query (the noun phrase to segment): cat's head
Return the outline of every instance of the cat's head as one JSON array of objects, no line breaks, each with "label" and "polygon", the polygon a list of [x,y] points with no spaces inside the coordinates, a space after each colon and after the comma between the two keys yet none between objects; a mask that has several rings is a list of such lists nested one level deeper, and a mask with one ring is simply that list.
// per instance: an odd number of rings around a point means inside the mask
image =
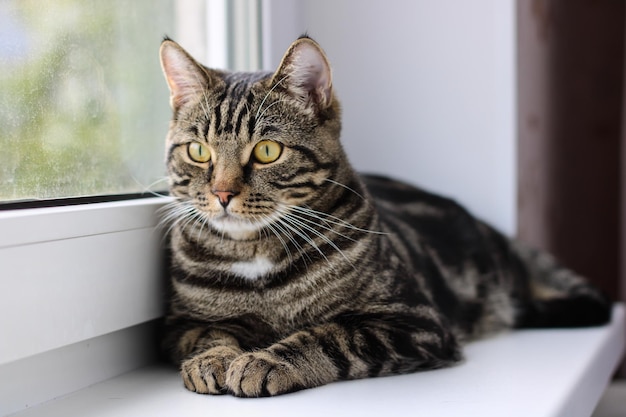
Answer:
[{"label": "cat's head", "polygon": [[331,71],[327,58],[317,43],[306,36],[291,44],[275,73],[252,73],[228,72],[205,68],[176,43],[168,39],[162,43],[160,53],[162,67],[170,90],[170,104],[173,110],[166,146],[166,157],[171,193],[184,208],[189,218],[233,238],[252,238],[297,207],[325,212],[342,190],[340,184],[350,180],[351,171],[340,143],[340,108],[332,89]]}]

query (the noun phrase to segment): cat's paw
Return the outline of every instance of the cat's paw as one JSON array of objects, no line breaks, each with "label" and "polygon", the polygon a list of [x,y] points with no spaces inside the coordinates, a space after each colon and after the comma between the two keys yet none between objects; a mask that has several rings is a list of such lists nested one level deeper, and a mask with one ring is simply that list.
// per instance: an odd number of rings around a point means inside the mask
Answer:
[{"label": "cat's paw", "polygon": [[273,355],[267,351],[263,350],[244,354],[234,360],[227,371],[226,384],[230,392],[239,397],[261,397],[277,395],[294,391],[305,388],[303,381],[297,369],[287,362]]},{"label": "cat's paw", "polygon": [[181,366],[181,373],[185,387],[191,391],[203,394],[225,394],[225,389],[226,374],[231,362],[242,353],[233,347],[225,346],[217,346],[184,361]]}]

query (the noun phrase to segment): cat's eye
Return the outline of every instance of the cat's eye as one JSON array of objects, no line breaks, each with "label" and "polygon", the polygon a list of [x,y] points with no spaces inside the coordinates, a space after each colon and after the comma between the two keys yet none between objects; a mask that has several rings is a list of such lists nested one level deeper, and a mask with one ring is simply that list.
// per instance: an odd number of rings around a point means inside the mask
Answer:
[{"label": "cat's eye", "polygon": [[258,143],[254,148],[253,153],[254,157],[257,161],[261,163],[266,164],[276,161],[280,156],[282,152],[282,145],[276,142],[267,140],[263,140]]},{"label": "cat's eye", "polygon": [[209,161],[211,157],[210,151],[207,146],[201,143],[197,142],[191,142],[188,146],[188,153],[190,158],[194,161],[200,163],[205,163]]}]

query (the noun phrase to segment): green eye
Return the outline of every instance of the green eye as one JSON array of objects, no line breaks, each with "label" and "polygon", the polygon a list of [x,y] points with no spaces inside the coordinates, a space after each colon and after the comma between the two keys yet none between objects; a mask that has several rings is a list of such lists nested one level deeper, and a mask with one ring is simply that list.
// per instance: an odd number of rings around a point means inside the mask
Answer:
[{"label": "green eye", "polygon": [[188,153],[190,158],[194,161],[200,163],[206,163],[211,159],[211,155],[208,147],[201,143],[197,142],[191,142],[188,146]]},{"label": "green eye", "polygon": [[254,149],[253,154],[256,160],[261,163],[266,164],[276,161],[280,156],[282,152],[282,145],[276,142],[267,140],[263,140],[256,145]]}]

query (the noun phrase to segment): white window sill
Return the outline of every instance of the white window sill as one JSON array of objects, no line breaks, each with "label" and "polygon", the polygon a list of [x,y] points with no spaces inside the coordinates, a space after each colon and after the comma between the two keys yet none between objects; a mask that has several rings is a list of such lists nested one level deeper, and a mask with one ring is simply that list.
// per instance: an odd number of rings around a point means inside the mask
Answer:
[{"label": "white window sill", "polygon": [[473,343],[466,347],[466,360],[460,365],[450,368],[402,376],[337,383],[276,398],[243,400],[227,396],[204,396],[185,391],[175,368],[158,365],[150,366],[87,388],[63,398],[16,414],[20,417],[53,416],[66,417],[96,415],[100,417],[145,416],[246,416],[311,416],[336,415],[368,417],[392,414],[425,416],[534,417],[587,417],[591,415],[624,351],[626,322],[624,305],[615,305],[613,323],[601,328],[516,331]]}]

